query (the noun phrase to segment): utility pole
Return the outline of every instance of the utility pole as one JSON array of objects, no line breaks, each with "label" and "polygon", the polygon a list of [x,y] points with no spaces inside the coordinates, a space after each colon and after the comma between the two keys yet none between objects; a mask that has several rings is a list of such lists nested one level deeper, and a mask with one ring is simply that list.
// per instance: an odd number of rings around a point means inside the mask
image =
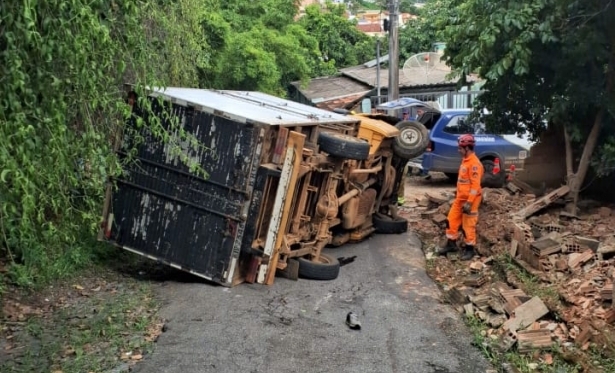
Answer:
[{"label": "utility pole", "polygon": [[389,70],[388,93],[388,101],[399,99],[399,41],[398,35],[399,31],[398,27],[399,21],[399,0],[389,0]]},{"label": "utility pole", "polygon": [[381,97],[380,72],[380,39],[377,39],[376,54],[376,69],[377,73],[376,77],[377,93],[378,98],[377,99],[377,104],[378,106],[381,102]]}]

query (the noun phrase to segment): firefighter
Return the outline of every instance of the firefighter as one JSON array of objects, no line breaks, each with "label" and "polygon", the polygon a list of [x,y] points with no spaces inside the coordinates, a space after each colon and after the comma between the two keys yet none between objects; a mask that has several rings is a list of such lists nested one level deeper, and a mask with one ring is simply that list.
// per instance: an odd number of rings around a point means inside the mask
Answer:
[{"label": "firefighter", "polygon": [[462,161],[459,169],[457,185],[456,196],[447,218],[447,227],[446,232],[447,244],[438,251],[438,255],[444,255],[450,252],[458,250],[456,242],[459,236],[459,227],[463,229],[465,245],[465,250],[461,256],[462,260],[471,260],[475,254],[476,236],[476,227],[478,219],[478,211],[481,200],[481,182],[484,171],[482,164],[474,152],[475,140],[474,136],[470,134],[465,134],[458,137],[458,150],[462,157]]}]

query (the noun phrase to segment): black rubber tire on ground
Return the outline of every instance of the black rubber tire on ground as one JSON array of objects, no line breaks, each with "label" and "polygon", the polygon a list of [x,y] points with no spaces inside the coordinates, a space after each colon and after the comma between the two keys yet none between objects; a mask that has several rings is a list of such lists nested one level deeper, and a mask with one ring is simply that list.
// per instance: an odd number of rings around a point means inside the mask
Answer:
[{"label": "black rubber tire on ground", "polygon": [[400,135],[396,137],[393,146],[394,153],[401,158],[409,160],[419,156],[423,154],[429,145],[429,132],[425,126],[421,123],[416,121],[401,121],[394,126],[400,130]]},{"label": "black rubber tire on ground", "polygon": [[458,173],[444,173],[445,176],[452,181],[457,181],[458,177]]},{"label": "black rubber tire on ground", "polygon": [[395,220],[391,217],[385,215],[379,214],[375,214],[372,219],[373,225],[376,230],[376,232],[384,234],[398,234],[402,233],[407,232],[408,228],[408,222],[406,219],[402,218]]},{"label": "black rubber tire on ground", "polygon": [[493,169],[495,165],[494,161],[490,159],[481,160],[484,169],[484,173],[483,177],[481,181],[481,186],[491,188],[503,188],[506,182],[506,174],[504,170],[500,170],[499,174],[493,175]]},{"label": "black rubber tire on ground", "polygon": [[367,141],[351,136],[338,133],[326,132],[320,132],[318,139],[318,144],[321,150],[333,156],[357,160],[366,160],[369,156],[370,145]]},{"label": "black rubber tire on ground", "polygon": [[320,259],[327,263],[317,263],[305,258],[298,258],[299,264],[299,277],[307,279],[318,280],[334,280],[339,276],[340,268],[340,264],[338,260],[331,256],[320,253]]}]

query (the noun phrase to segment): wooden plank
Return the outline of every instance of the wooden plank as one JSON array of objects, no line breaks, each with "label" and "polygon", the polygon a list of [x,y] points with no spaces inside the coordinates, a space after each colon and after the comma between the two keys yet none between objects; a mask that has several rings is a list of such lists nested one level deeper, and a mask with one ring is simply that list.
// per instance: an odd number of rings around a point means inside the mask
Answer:
[{"label": "wooden plank", "polygon": [[516,257],[518,249],[519,242],[515,239],[513,238],[511,242],[510,251],[510,255],[512,258]]},{"label": "wooden plank", "polygon": [[562,197],[569,193],[570,189],[568,186],[563,186],[542,197],[531,204],[513,214],[513,217],[524,220],[525,219],[546,207],[554,202],[561,197]]},{"label": "wooden plank", "polygon": [[569,268],[574,269],[578,267],[588,261],[592,259],[594,254],[592,250],[585,250],[584,252],[580,253],[573,253],[569,255],[569,257],[568,264]]},{"label": "wooden plank", "polygon": [[273,284],[281,247],[286,233],[292,205],[301,164],[303,159],[302,154],[306,136],[295,131],[291,131],[288,138],[287,150],[292,149],[292,170],[288,182],[287,193],[284,197],[282,210],[282,214],[278,228],[273,251],[270,257],[270,262],[266,270],[265,279],[264,283],[268,285]]},{"label": "wooden plank", "polygon": [[534,322],[547,314],[549,310],[539,297],[533,297],[527,302],[517,307],[514,311],[514,317],[508,320],[504,325],[505,329],[515,332],[520,329],[530,326]]}]

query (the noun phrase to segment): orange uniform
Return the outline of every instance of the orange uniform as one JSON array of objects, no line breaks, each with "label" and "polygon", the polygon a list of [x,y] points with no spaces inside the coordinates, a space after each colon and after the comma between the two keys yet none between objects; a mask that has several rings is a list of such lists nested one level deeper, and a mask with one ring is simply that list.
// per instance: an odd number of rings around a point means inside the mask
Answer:
[{"label": "orange uniform", "polygon": [[[476,246],[476,227],[478,219],[478,211],[481,200],[481,181],[484,173],[484,169],[482,164],[476,155],[473,153],[463,159],[459,169],[457,185],[457,191],[455,199],[447,217],[448,221],[448,226],[446,232],[447,239],[455,240],[458,238],[460,225],[462,227],[465,237],[465,245]],[[467,202],[471,204],[470,214],[463,213],[463,205]]]}]

